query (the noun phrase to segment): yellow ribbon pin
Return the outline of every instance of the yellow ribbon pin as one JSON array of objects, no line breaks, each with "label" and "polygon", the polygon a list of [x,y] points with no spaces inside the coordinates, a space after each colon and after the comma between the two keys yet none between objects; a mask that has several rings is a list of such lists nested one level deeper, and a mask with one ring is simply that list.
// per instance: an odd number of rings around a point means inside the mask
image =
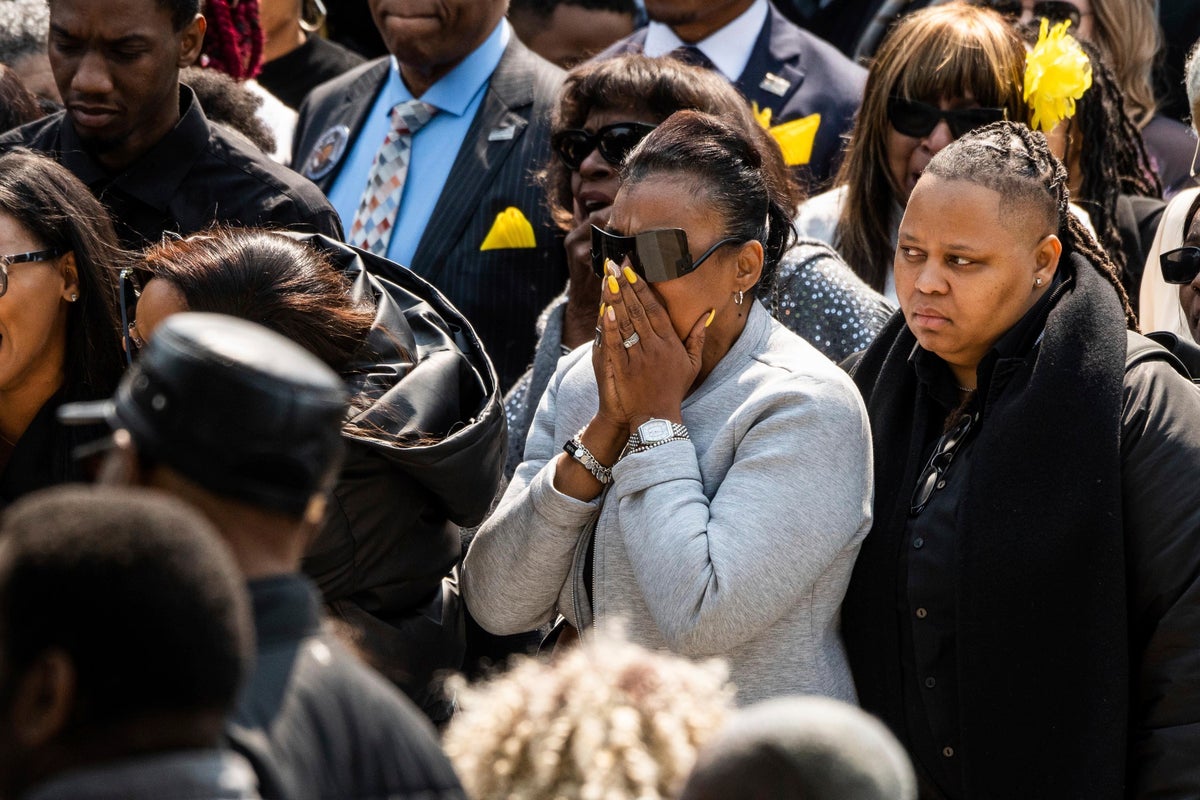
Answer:
[{"label": "yellow ribbon pin", "polygon": [[500,249],[526,249],[536,247],[536,240],[532,225],[519,209],[515,207],[509,207],[498,214],[489,232],[480,247],[480,251],[484,251]]},{"label": "yellow ribbon pin", "polygon": [[752,106],[753,115],[778,143],[788,166],[798,166],[810,163],[816,134],[820,126],[821,116],[818,112],[799,119],[772,126],[771,121],[773,112],[770,107],[759,108],[755,101]]}]

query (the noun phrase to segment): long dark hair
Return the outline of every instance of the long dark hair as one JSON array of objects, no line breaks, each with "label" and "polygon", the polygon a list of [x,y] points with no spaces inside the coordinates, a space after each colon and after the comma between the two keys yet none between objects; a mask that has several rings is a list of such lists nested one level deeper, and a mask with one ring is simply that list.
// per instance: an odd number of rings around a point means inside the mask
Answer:
[{"label": "long dark hair", "polygon": [[375,312],[352,297],[350,283],[321,252],[284,235],[264,230],[238,228],[216,228],[178,240],[168,239],[146,251],[142,265],[152,278],[162,279],[180,292],[189,310],[225,314],[256,322],[293,340],[340,373],[344,374],[374,322]]},{"label": "long dark hair", "polygon": [[0,156],[0,208],[48,247],[73,252],[78,275],[79,300],[68,306],[63,388],[65,401],[110,397],[124,368],[121,351],[122,334],[118,306],[117,274],[125,259],[106,210],[71,172],[48,157],[18,148]]},{"label": "long dark hair", "polygon": [[778,147],[765,131],[756,123],[740,126],[732,125],[714,116],[694,111],[681,111],[672,115],[634,149],[627,158],[622,177],[623,184],[636,184],[655,174],[681,174],[695,178],[700,188],[725,222],[724,236],[760,241],[764,249],[764,263],[759,286],[766,288],[771,286],[778,263],[796,238],[792,223],[795,194],[788,171]]}]

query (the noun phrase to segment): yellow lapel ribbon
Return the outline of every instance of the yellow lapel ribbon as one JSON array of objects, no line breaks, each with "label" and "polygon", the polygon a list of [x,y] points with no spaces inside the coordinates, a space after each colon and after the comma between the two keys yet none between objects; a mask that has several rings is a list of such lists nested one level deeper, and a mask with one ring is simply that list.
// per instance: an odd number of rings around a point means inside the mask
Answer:
[{"label": "yellow lapel ribbon", "polygon": [[515,207],[509,207],[498,214],[489,232],[480,247],[480,251],[484,251],[500,249],[527,249],[536,247],[536,238],[531,224],[521,211]]}]

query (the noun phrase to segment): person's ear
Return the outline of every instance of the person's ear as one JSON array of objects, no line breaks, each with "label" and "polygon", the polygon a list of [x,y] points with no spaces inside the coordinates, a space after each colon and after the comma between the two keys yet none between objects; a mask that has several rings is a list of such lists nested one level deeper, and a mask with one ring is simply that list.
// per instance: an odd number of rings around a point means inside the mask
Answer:
[{"label": "person's ear", "polygon": [[74,251],[70,251],[58,260],[64,283],[63,294],[63,299],[69,302],[74,302],[79,299],[80,289],[78,275],[78,269]]},{"label": "person's ear", "polygon": [[184,28],[179,34],[180,38],[180,53],[177,66],[181,69],[193,66],[199,59],[203,44],[207,26],[206,18],[201,14],[197,14]]},{"label": "person's ear", "polygon": [[62,733],[76,705],[77,679],[74,665],[67,653],[54,647],[39,655],[18,681],[12,707],[12,722],[15,736],[25,750],[43,747]]},{"label": "person's ear", "polygon": [[761,276],[764,265],[764,251],[763,246],[758,240],[752,240],[741,245],[738,249],[735,279],[735,291],[747,292],[757,285]]},{"label": "person's ear", "polygon": [[[1035,248],[1034,255],[1036,266],[1034,276],[1036,285],[1049,285],[1057,270],[1062,254],[1062,244],[1057,235],[1049,234],[1041,239]],[[1041,283],[1036,283],[1039,278]]]}]

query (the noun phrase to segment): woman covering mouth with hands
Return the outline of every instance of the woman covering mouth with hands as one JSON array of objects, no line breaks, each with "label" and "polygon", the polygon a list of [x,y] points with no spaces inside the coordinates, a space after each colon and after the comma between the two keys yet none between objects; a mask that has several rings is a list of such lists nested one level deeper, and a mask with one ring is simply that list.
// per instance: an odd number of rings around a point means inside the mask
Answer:
[{"label": "woman covering mouth with hands", "polygon": [[561,616],[586,637],[593,627],[620,626],[635,643],[692,656],[726,656],[742,703],[807,691],[853,701],[855,695],[837,628],[838,610],[851,566],[871,515],[870,435],[860,399],[842,371],[778,322],[755,299],[792,239],[790,204],[776,179],[783,160],[759,127],[737,128],[708,115],[684,110],[660,125],[629,156],[606,230],[593,229],[593,270],[603,277],[599,313],[593,315],[593,342],[562,359],[535,415],[524,456],[500,504],[472,542],[463,570],[464,595],[475,620],[495,634],[532,630]]}]

